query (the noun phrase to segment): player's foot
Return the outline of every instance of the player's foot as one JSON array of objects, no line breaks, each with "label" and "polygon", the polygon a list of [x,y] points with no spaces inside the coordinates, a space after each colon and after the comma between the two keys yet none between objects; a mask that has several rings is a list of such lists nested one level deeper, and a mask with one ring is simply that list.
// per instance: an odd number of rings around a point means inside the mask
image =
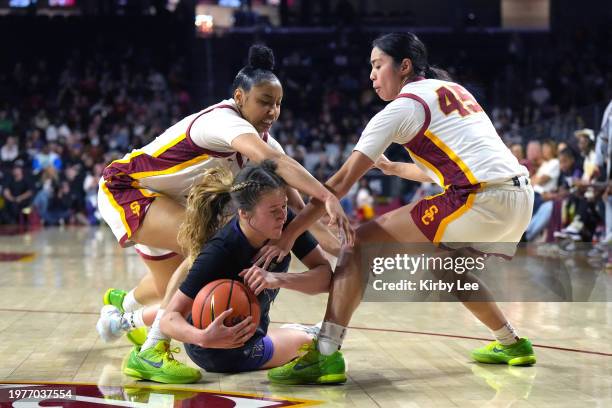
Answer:
[{"label": "player's foot", "polygon": [[104,342],[110,342],[118,339],[130,329],[130,325],[122,316],[121,312],[113,305],[106,305],[101,308],[100,317],[96,325],[96,328],[98,333]]},{"label": "player's foot", "polygon": [[104,293],[103,301],[104,305],[112,305],[116,307],[122,313],[126,312],[123,307],[123,301],[127,293],[126,291],[118,289],[110,288]]},{"label": "player's foot", "polygon": [[290,329],[302,331],[310,335],[315,338],[317,338],[321,329],[322,325],[322,321],[312,326],[296,323],[292,323],[284,324],[279,327],[282,329]]},{"label": "player's foot", "polygon": [[99,319],[96,326],[97,331],[104,342],[111,342],[116,340],[124,334],[125,334],[129,341],[137,346],[141,346],[146,341],[147,333],[147,329],[143,327],[130,330],[131,326],[122,313],[113,305],[105,305],[101,310]]},{"label": "player's foot", "polygon": [[[126,291],[118,289],[110,288],[105,292],[103,299],[103,303],[106,305],[112,305],[116,307],[122,313],[126,312],[123,307],[123,301],[127,293]],[[137,346],[141,346],[146,341],[147,331],[145,327],[129,330],[126,334],[126,336],[130,342]]]},{"label": "player's foot", "polygon": [[471,353],[472,358],[478,362],[484,363],[501,364],[507,364],[512,366],[519,365],[531,365],[536,363],[536,358],[530,341],[526,338],[521,338],[515,343],[509,346],[505,346],[497,341],[494,341],[483,347],[473,350]]},{"label": "player's foot", "polygon": [[193,383],[197,381],[201,378],[201,374],[199,370],[188,366],[174,359],[173,353],[179,352],[179,348],[171,349],[168,341],[159,341],[154,347],[140,352],[140,347],[133,348],[124,367],[124,374],[139,379],[144,379],[162,383],[179,384]]},{"label": "player's foot", "polygon": [[329,384],[342,383],[346,381],[345,368],[345,363],[341,352],[339,351],[327,356],[320,353],[317,348],[317,342],[313,340],[314,341],[301,347],[299,351],[306,352],[303,355],[280,367],[274,368],[268,371],[268,379],[273,383],[293,385],[298,384]]}]

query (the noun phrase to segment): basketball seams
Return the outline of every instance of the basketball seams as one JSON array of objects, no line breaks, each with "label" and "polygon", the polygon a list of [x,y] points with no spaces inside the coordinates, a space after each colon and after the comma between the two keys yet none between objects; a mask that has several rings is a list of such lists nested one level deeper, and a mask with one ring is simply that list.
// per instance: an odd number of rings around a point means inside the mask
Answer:
[{"label": "basketball seams", "polygon": [[[204,328],[204,325],[202,324],[202,320],[204,309],[208,301],[210,296],[214,293],[215,289],[221,285],[225,282],[225,280],[221,280],[223,281],[219,282],[209,291],[204,300],[201,304],[201,309],[199,315],[199,324],[202,329]],[[211,318],[212,316],[211,323],[214,319],[214,308],[211,307]]]},{"label": "basketball seams", "polygon": [[[199,300],[197,295],[193,302],[196,302],[192,308],[195,312],[192,311],[194,325],[199,325],[202,330],[215,319],[215,301],[220,308],[222,299],[219,296],[215,299],[214,292],[222,291],[217,295],[227,295],[227,301],[222,301],[226,306],[225,310],[231,308],[235,310],[230,317],[234,319],[239,316],[249,315],[257,319],[257,325],[259,318],[259,303],[257,298],[249,288],[240,281],[229,279],[221,279],[210,282],[199,291],[202,292],[206,287],[205,296]],[[240,293],[234,293],[234,286],[236,290],[240,289]],[[205,325],[208,318],[212,319]],[[209,312],[206,308],[210,308]]]}]

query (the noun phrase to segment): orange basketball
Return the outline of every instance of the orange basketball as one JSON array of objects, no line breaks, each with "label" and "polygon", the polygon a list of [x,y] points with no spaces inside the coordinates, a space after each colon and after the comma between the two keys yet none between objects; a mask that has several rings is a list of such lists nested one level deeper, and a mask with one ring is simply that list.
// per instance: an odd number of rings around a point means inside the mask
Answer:
[{"label": "orange basketball", "polygon": [[192,307],[192,318],[194,326],[201,329],[205,328],[218,316],[227,309],[232,308],[234,312],[223,322],[227,326],[234,326],[249,316],[253,316],[253,323],[258,326],[260,319],[260,307],[257,299],[253,292],[241,282],[229,279],[222,279],[211,282],[201,289],[194,300]]}]

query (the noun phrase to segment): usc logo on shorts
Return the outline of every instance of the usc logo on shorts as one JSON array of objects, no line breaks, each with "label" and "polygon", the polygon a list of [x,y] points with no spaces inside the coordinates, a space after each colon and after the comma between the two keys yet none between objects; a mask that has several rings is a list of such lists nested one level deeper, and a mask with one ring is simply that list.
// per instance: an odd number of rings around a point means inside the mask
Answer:
[{"label": "usc logo on shorts", "polygon": [[133,214],[134,214],[139,217],[140,210],[140,206],[138,202],[134,201],[135,202],[130,203],[130,208]]},{"label": "usc logo on shorts", "polygon": [[424,225],[428,225],[431,223],[430,222],[434,221],[435,216],[439,211],[437,206],[435,205],[431,205],[425,212],[421,219]]}]

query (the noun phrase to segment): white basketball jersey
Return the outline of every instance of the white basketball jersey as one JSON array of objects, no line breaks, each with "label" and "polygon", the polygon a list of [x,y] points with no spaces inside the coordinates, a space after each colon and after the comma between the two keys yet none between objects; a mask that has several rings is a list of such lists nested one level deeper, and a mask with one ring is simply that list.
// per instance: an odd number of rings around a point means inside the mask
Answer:
[{"label": "white basketball jersey", "polygon": [[528,170],[522,166],[500,138],[489,118],[471,94],[460,85],[452,82],[430,79],[423,79],[406,84],[397,98],[410,98],[420,103],[425,110],[425,120],[419,132],[404,145],[417,165],[428,174],[443,187],[451,185],[462,186],[504,181],[514,176],[529,176]]}]

